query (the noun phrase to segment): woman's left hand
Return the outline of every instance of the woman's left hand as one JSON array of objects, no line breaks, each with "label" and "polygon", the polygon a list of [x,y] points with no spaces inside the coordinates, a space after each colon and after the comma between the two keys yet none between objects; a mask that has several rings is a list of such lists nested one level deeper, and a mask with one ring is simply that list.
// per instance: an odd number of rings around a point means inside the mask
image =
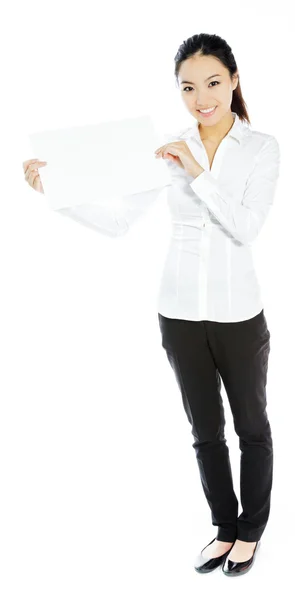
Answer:
[{"label": "woman's left hand", "polygon": [[185,141],[176,141],[164,145],[159,148],[155,150],[156,158],[166,158],[170,160],[185,170],[188,174],[194,178],[201,174],[204,170],[201,166],[195,159],[187,145]]}]

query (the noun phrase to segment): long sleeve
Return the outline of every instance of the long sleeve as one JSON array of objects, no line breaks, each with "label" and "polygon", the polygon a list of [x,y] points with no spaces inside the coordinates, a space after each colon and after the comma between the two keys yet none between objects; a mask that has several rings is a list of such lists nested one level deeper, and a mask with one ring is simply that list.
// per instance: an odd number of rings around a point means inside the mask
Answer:
[{"label": "long sleeve", "polygon": [[156,188],[148,191],[122,197],[121,205],[115,206],[110,202],[103,201],[95,203],[88,203],[71,207],[64,207],[56,211],[98,232],[111,237],[117,237],[126,234],[131,226],[143,216],[145,215],[148,210],[156,201],[161,191],[169,185]]},{"label": "long sleeve", "polygon": [[201,199],[215,216],[224,228],[230,232],[234,238],[244,244],[251,244],[258,235],[266,219],[274,200],[280,165],[280,150],[278,142],[274,136],[270,136],[262,147],[258,154],[254,168],[248,178],[241,204],[233,198],[212,175],[209,171],[204,171],[189,184],[193,190]]}]

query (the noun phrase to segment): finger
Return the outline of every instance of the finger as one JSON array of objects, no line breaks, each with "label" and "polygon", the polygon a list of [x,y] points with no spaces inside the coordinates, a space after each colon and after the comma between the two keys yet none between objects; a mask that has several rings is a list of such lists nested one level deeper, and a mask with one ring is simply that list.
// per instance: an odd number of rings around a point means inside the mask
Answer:
[{"label": "finger", "polygon": [[38,158],[34,158],[32,159],[28,159],[28,160],[23,162],[23,167],[26,168],[28,164],[31,164],[29,163],[34,162],[39,160]]},{"label": "finger", "polygon": [[162,157],[167,151],[167,147],[165,146],[163,146],[163,147],[159,149],[156,153],[157,158],[158,157]]},{"label": "finger", "polygon": [[28,169],[30,170],[38,168],[38,166],[44,165],[47,164],[46,161],[40,161],[37,159],[31,159],[29,160],[24,162],[23,165],[23,169],[25,173],[26,173]]},{"label": "finger", "polygon": [[30,176],[32,172],[36,173],[37,172],[38,174],[37,163],[32,163],[36,166],[35,167],[33,170],[29,164],[25,172],[25,180],[28,181],[29,181]]},{"label": "finger", "polygon": [[44,165],[48,163],[45,161],[41,161],[37,160],[37,161],[30,162],[26,168],[26,169],[33,170],[37,168],[41,165]]},{"label": "finger", "polygon": [[160,147],[155,150],[155,154],[156,154],[162,151],[165,147],[165,145],[164,145]]},{"label": "finger", "polygon": [[29,177],[28,179],[28,183],[33,187],[34,187],[34,183],[36,178],[40,177],[39,173],[31,172]]},{"label": "finger", "polygon": [[36,173],[38,176],[38,169],[36,168],[34,169],[30,168],[30,164],[26,171],[25,176],[25,180],[29,182],[29,184],[32,180],[32,175],[36,176]]}]

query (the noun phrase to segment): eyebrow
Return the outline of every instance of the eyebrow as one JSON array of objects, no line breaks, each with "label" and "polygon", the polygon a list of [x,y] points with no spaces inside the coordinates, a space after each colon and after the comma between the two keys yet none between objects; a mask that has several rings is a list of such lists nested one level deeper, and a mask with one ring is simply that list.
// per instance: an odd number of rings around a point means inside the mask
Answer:
[{"label": "eyebrow", "polygon": [[[215,75],[212,75],[206,79],[204,80],[206,81],[214,77],[218,76],[218,77],[222,75],[217,74],[213,74]],[[190,84],[194,82],[192,82],[183,80],[182,82],[181,80],[181,84],[185,83],[189,83]]]}]

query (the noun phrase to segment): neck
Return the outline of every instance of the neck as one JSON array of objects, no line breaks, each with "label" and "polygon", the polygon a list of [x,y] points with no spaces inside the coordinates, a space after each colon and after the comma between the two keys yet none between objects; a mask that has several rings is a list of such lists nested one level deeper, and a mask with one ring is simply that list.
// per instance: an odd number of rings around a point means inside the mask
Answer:
[{"label": "neck", "polygon": [[200,136],[202,141],[205,140],[216,143],[223,139],[228,132],[231,128],[235,120],[234,116],[233,116],[231,111],[225,115],[217,124],[210,126],[203,126],[202,124],[198,124]]}]

